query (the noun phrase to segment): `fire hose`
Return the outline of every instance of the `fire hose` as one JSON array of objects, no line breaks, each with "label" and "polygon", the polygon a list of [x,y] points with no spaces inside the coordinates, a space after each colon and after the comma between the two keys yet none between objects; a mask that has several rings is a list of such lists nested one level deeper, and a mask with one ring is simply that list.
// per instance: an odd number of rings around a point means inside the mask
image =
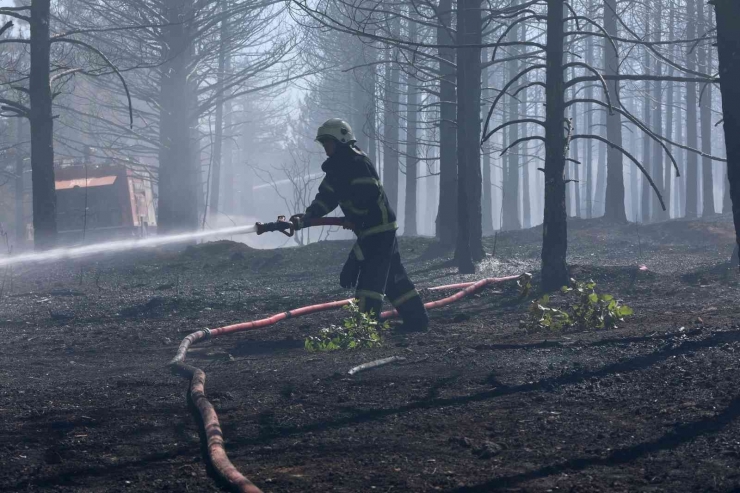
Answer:
[{"label": "fire hose", "polygon": [[[185,363],[185,357],[191,345],[228,334],[266,327],[287,319],[339,308],[353,302],[352,298],[325,303],[306,306],[273,315],[260,320],[230,325],[214,329],[203,329],[192,333],[183,339],[175,356],[169,364],[174,372],[190,379],[190,397],[200,416],[207,443],[208,459],[217,475],[233,490],[242,493],[261,493],[261,490],[237,470],[228,457],[225,450],[223,433],[215,409],[205,396],[205,373],[201,369]],[[519,279],[523,276],[511,276],[499,278],[489,278],[474,282],[461,283],[434,287],[428,290],[435,291],[459,289],[454,295],[435,301],[429,302],[424,305],[427,309],[439,308],[453,303],[490,285]],[[276,231],[292,236],[295,230],[295,226],[281,215],[276,223],[257,223],[257,234]],[[342,226],[349,230],[353,227],[342,218],[322,218],[305,223],[302,227],[313,226]],[[380,318],[384,320],[395,318],[399,315],[396,310],[381,312]]]}]

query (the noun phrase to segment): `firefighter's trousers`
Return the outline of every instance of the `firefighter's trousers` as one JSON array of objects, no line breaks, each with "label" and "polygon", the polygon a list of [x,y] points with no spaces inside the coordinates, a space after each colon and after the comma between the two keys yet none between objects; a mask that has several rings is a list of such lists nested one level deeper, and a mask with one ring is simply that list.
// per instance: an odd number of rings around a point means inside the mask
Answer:
[{"label": "firefighter's trousers", "polygon": [[377,316],[381,311],[384,295],[398,311],[405,324],[421,324],[425,328],[428,321],[428,317],[422,301],[413,283],[409,278],[402,264],[395,231],[376,234],[359,239],[354,248],[354,252],[361,264],[356,294],[360,310],[367,313],[371,312]]}]

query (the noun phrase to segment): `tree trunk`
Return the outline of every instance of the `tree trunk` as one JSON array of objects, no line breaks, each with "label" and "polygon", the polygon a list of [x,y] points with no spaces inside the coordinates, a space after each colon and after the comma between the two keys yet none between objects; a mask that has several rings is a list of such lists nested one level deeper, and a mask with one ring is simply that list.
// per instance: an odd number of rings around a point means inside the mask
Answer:
[{"label": "tree trunk", "polygon": [[[624,202],[623,157],[619,150],[611,147],[607,150],[607,174],[605,200],[605,218],[612,221],[625,222],[626,218]],[[604,29],[612,36],[617,37],[617,0],[605,0],[604,15]],[[615,111],[613,115],[607,115],[607,139],[612,143],[622,147],[622,135],[621,116]],[[617,75],[619,71],[618,55],[612,44],[604,40],[604,49],[605,71],[606,75]],[[607,83],[612,101],[616,102],[619,91],[619,81],[614,80]]]},{"label": "tree trunk", "polygon": [[[571,177],[574,181],[566,185],[567,188],[572,187],[574,202],[572,216],[581,218],[581,193],[580,165],[575,162],[570,162]],[[578,114],[577,112],[578,106],[573,104],[571,116],[573,128],[572,133],[581,133],[579,129]],[[579,156],[579,142],[575,141],[570,144],[571,158],[575,161],[580,161]],[[573,98],[577,98],[576,89],[574,86],[571,94]],[[575,78],[576,74],[575,67],[571,71],[571,77]]]},{"label": "tree trunk", "polygon": [[[634,166],[629,168],[630,190],[630,200],[631,208],[628,220],[634,220],[636,223],[640,221],[640,197],[639,188],[640,182],[639,177],[640,173],[638,168]],[[627,138],[628,150],[633,156],[637,156],[637,141],[634,129],[632,132],[628,132]],[[635,113],[634,108],[629,108],[630,112]]]},{"label": "tree trunk", "polygon": [[730,191],[730,186],[728,174],[724,172],[724,187],[723,200],[723,204],[722,213],[729,213],[732,209],[732,203]]},{"label": "tree trunk", "polygon": [[727,164],[733,215],[736,232],[736,242],[740,246],[740,140],[738,136],[740,132],[740,28],[740,4],[735,0],[713,0],[716,12],[717,42],[719,61],[720,85],[724,123],[725,141],[727,153]]},{"label": "tree trunk", "polygon": [[[687,160],[688,152],[683,149],[677,149],[676,156],[680,171],[681,179],[675,181],[676,189],[676,193],[677,217],[685,217],[686,213],[686,188],[687,166]],[[686,112],[682,114],[680,105],[677,109],[678,112],[676,120],[677,121],[676,136],[677,141],[685,145],[687,140],[683,123],[685,120]],[[685,94],[681,94],[685,100],[688,93],[688,87],[684,89]]]},{"label": "tree trunk", "polygon": [[[674,183],[674,171],[671,162],[666,159],[664,169],[664,199],[667,207],[667,211],[664,218],[671,219],[672,197],[672,186]],[[667,109],[665,135],[667,139],[673,140],[674,112],[674,82],[668,82],[667,91]],[[669,28],[669,41],[675,40],[674,26],[675,22],[675,9],[670,7]],[[676,53],[675,46],[671,45],[669,58],[674,59]],[[674,76],[674,67],[668,66],[668,77]],[[668,145],[669,149],[674,153],[672,146]]]},{"label": "tree trunk", "polygon": [[[505,163],[503,198],[503,222],[502,229],[508,231],[521,229],[521,224],[519,216],[519,163],[520,148],[514,147],[507,151]],[[508,121],[519,119],[519,102],[514,97],[509,97],[508,114]],[[507,81],[512,79],[520,72],[520,63],[514,59],[506,63],[508,72]],[[519,139],[519,125],[512,125],[507,127],[507,146]],[[518,32],[520,25],[511,30],[509,42],[518,42]],[[510,51],[512,56],[516,56],[519,52],[514,45]],[[511,93],[515,92],[517,86],[510,88]]]},{"label": "tree trunk", "polygon": [[[226,214],[230,215],[234,213],[234,176],[235,172],[233,158],[233,111],[232,101],[229,100],[224,103],[224,122],[223,129],[224,133],[223,148],[223,170],[224,178],[222,181],[224,196],[224,202],[222,206],[222,211]],[[226,56],[225,72],[230,74],[231,63],[230,56]]]},{"label": "tree trunk", "polygon": [[[446,47],[438,50],[441,61],[439,65],[440,73],[440,171],[439,180],[440,189],[439,206],[436,224],[436,235],[444,247],[451,248],[455,245],[457,230],[457,130],[456,126],[457,116],[457,110],[456,103],[457,99],[456,88],[455,49]],[[439,7],[440,25],[437,29],[437,44],[451,46],[454,42],[449,30],[452,25],[452,0],[440,0]]]},{"label": "tree trunk", "polygon": [[[395,62],[397,57],[398,49],[388,50],[386,78],[384,129],[384,157],[383,186],[391,206],[398,213],[399,179],[399,83],[400,75],[399,70]],[[391,32],[395,34],[399,33],[399,20],[392,20]]]},{"label": "tree trunk", "polygon": [[[221,173],[224,117],[224,103],[222,99],[217,104],[215,112],[215,127],[213,147],[211,150],[212,156],[212,165],[210,185],[209,210],[209,217],[215,219],[219,212],[219,202],[221,187]],[[216,91],[221,94],[220,98],[223,98],[223,93],[226,59],[226,40],[228,36],[227,19],[222,19],[220,29],[220,37],[218,61],[218,71],[216,75],[217,80],[216,85]],[[226,7],[222,7],[222,13]]]},{"label": "tree trunk", "polygon": [[[651,174],[654,181],[659,192],[665,199],[664,174],[663,166],[664,160],[664,149],[656,142],[652,140],[653,154],[651,166]],[[660,135],[664,135],[663,126],[663,106],[662,102],[663,94],[663,82],[659,81],[654,81],[652,85],[653,97],[653,107],[652,130]],[[654,192],[651,189],[652,202],[652,217],[654,221],[663,221],[668,219],[668,210],[663,211],[658,198],[654,196]],[[660,28],[662,21],[663,10],[661,7],[661,2],[655,2],[654,33],[654,41],[660,42],[662,38],[660,32]],[[662,63],[656,59],[655,64],[655,76],[662,77]]]},{"label": "tree trunk", "polygon": [[481,128],[480,116],[481,66],[480,60],[481,52],[480,45],[482,41],[481,0],[458,0],[457,9],[458,26],[457,33],[457,44],[478,46],[473,48],[457,48],[458,128],[457,140],[458,172],[458,233],[455,255],[460,273],[475,273],[473,261],[482,258],[481,227],[481,205],[480,140]]},{"label": "tree trunk", "polygon": [[194,116],[195,95],[189,78],[192,68],[193,43],[190,34],[190,24],[181,20],[188,18],[192,0],[169,1],[164,9],[167,25],[162,29],[163,61],[161,68],[160,109],[160,139],[158,188],[159,194],[158,234],[196,230],[199,224],[198,204],[202,195],[200,164],[192,137],[197,122]]},{"label": "tree trunk", "polygon": [[[590,219],[594,217],[593,198],[594,183],[593,182],[593,145],[591,141],[583,142],[586,147],[585,152],[585,177],[584,192],[586,195],[586,217]],[[586,37],[586,49],[585,60],[588,65],[594,66],[593,47],[593,36]],[[586,128],[590,131],[593,127],[593,112],[594,108],[592,103],[585,104],[586,118]],[[586,88],[586,99],[593,99],[593,84],[590,82]],[[589,0],[588,9],[589,16],[592,16],[594,11],[594,0]],[[588,25],[586,29],[591,32],[592,26]]]},{"label": "tree trunk", "polygon": [[[651,204],[652,192],[648,180],[643,175],[642,179],[641,200],[642,204],[641,213],[641,221],[645,224],[649,223],[651,219]],[[651,82],[647,80],[643,82],[643,100],[642,121],[648,129],[652,129],[652,121]],[[652,140],[648,135],[642,132],[642,148],[641,161],[644,165],[649,173],[654,176],[653,170],[650,164],[651,160],[650,156]],[[649,74],[651,58],[650,53],[647,49],[643,49],[643,70]],[[649,17],[645,16],[645,39],[650,40],[650,26]]]},{"label": "tree trunk", "polygon": [[[694,219],[698,217],[699,208],[698,201],[698,155],[694,152],[688,152],[687,161],[686,192],[686,218]],[[697,111],[697,88],[695,83],[688,83],[687,88],[687,145],[693,149],[698,149],[697,122],[698,118]],[[688,13],[687,30],[687,39],[694,39],[696,35],[696,0],[687,0]],[[687,57],[687,69],[697,70],[696,55],[696,50],[690,48]]]},{"label": "tree trunk", "polygon": [[45,250],[55,247],[57,240],[56,204],[54,164],[52,102],[50,79],[50,40],[49,36],[50,0],[34,0],[31,4],[31,13],[30,28],[31,40],[30,49],[31,61],[29,85],[30,93],[31,161],[32,177],[34,244],[35,250]]},{"label": "tree trunk", "polygon": [[[404,236],[418,236],[417,221],[417,181],[418,159],[417,133],[419,105],[418,81],[410,71],[408,76],[407,87],[407,133],[406,156],[405,213]],[[409,20],[409,38],[412,42],[416,42],[417,27],[415,22]]]},{"label": "tree trunk", "polygon": [[565,114],[563,61],[564,41],[563,10],[564,0],[547,0],[548,9],[547,18],[547,35],[546,106],[545,136],[546,140],[545,175],[545,196],[542,255],[542,288],[546,291],[553,291],[568,283],[568,270],[566,262],[567,244],[567,220],[565,202],[565,182],[564,178],[565,158],[565,139],[563,122]]},{"label": "tree trunk", "polygon": [[25,243],[26,235],[26,227],[24,209],[25,181],[24,178],[24,147],[22,143],[24,139],[24,119],[20,117],[11,119],[16,131],[15,165],[14,202],[15,242],[16,251],[21,249]]},{"label": "tree trunk", "polygon": [[[701,104],[701,129],[702,151],[704,155],[702,159],[702,194],[703,198],[702,217],[709,217],[716,213],[714,201],[713,161],[707,156],[712,154],[712,132],[713,128],[712,121],[712,84],[707,84],[702,95]],[[703,73],[712,73],[712,55],[708,45],[704,44],[699,51],[699,70]],[[698,10],[698,20],[702,33],[711,30],[711,22],[705,22],[704,2],[700,1],[697,6]]]},{"label": "tree trunk", "polygon": [[[483,172],[482,213],[482,227],[483,235],[488,236],[494,234],[493,213],[493,196],[491,169],[491,160],[490,156],[491,150],[491,144],[488,140],[483,146],[482,151]],[[483,70],[482,77],[485,89],[490,89],[490,69],[487,67]],[[486,50],[484,54],[488,53]]]},{"label": "tree trunk", "polygon": [[[530,166],[528,152],[528,142],[524,142],[516,152],[521,154],[521,183],[521,209],[522,213],[521,222],[521,227],[528,228],[532,226],[531,215],[531,209]],[[528,115],[528,90],[524,89],[517,97],[520,101],[519,108],[519,115]],[[526,41],[526,25],[521,25],[518,29],[518,40],[522,42]],[[528,124],[522,124],[522,137],[528,136]],[[526,76],[522,78],[522,84],[526,84],[528,77]]]}]

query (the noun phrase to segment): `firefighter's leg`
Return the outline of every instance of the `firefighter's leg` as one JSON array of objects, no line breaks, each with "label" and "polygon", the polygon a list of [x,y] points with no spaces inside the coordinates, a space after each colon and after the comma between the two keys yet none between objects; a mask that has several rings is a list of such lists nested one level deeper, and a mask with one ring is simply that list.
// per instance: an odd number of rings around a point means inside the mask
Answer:
[{"label": "firefighter's leg", "polygon": [[410,332],[422,332],[428,330],[428,316],[422,300],[413,283],[409,278],[402,264],[396,240],[394,245],[386,287],[386,291],[388,298],[399,313],[403,321],[400,330]]},{"label": "firefighter's leg", "polygon": [[360,311],[367,313],[372,312],[376,318],[381,312],[384,294],[392,259],[393,245],[392,238],[385,234],[378,234],[365,239],[358,243],[363,252],[364,260],[361,265],[356,294],[359,304]]}]

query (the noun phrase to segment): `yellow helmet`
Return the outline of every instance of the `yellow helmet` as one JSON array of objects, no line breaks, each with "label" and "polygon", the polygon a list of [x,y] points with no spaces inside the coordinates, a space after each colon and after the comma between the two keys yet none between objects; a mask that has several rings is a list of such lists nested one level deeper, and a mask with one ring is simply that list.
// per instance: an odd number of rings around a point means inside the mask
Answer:
[{"label": "yellow helmet", "polygon": [[339,142],[339,143],[348,144],[356,141],[350,125],[346,122],[338,118],[333,118],[328,120],[319,127],[317,134],[316,140],[319,141],[324,138],[332,138]]}]

